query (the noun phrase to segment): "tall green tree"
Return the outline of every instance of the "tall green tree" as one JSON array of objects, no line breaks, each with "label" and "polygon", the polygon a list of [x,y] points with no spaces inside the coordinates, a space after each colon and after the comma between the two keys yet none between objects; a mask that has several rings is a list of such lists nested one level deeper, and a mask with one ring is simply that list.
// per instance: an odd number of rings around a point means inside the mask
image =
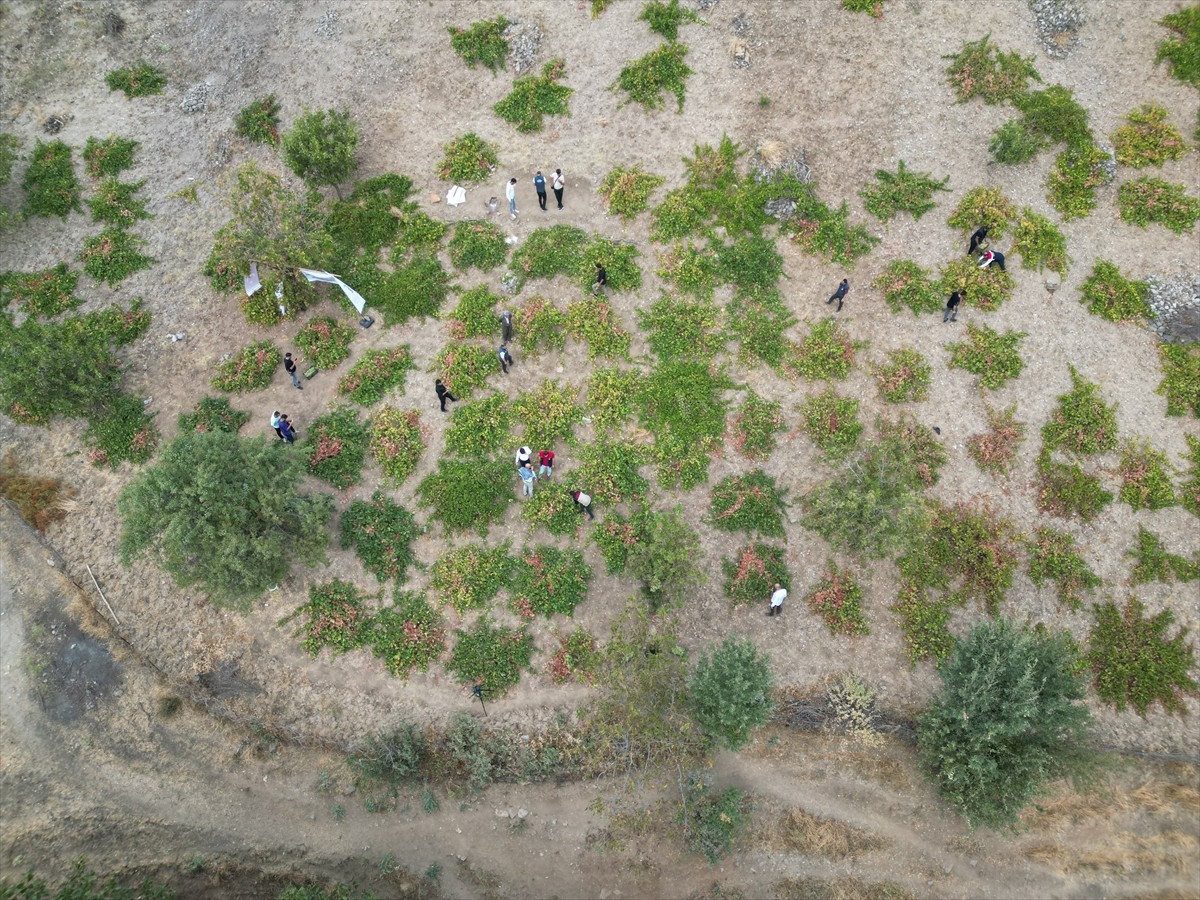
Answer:
[{"label": "tall green tree", "polygon": [[[217,232],[214,245],[204,269],[214,290],[223,293],[236,293],[244,298],[243,307],[249,320],[259,324],[273,324],[281,318],[277,307],[280,302],[293,314],[301,311],[317,299],[316,291],[298,271],[300,267],[320,269],[329,264],[334,252],[331,238],[326,230],[320,195],[312,191],[302,197],[285,186],[279,177],[263,170],[252,162],[237,169],[235,189],[229,199],[233,218]],[[253,297],[245,298],[242,279],[250,273],[251,262],[256,263],[262,287]],[[282,283],[284,291],[282,301],[275,300],[275,288]]]},{"label": "tall green tree", "polygon": [[282,137],[284,159],[294,173],[312,187],[333,186],[341,200],[340,185],[349,179],[358,166],[355,156],[358,140],[358,127],[346,110],[323,110],[309,113],[299,119]]},{"label": "tall green tree", "polygon": [[311,565],[324,561],[333,503],[325,494],[306,495],[297,491],[304,472],[303,456],[287,448],[222,432],[196,432],[180,435],[163,452],[159,462],[126,487],[117,500],[122,523],[121,550],[125,565],[146,552],[163,567],[180,587],[201,586],[217,602],[232,604],[248,601],[287,576],[294,558]]},{"label": "tall green tree", "polygon": [[955,806],[972,826],[1012,827],[1020,812],[1051,779],[1085,776],[1094,769],[1095,755],[1088,748],[1092,719],[1083,702],[1086,686],[1075,643],[1069,634],[1019,628],[1004,619],[978,623],[940,671],[942,687],[919,723],[919,744],[923,765],[933,778],[942,796]]},{"label": "tall green tree", "polygon": [[699,537],[683,518],[681,508],[677,507],[671,511],[647,513],[643,521],[644,529],[628,555],[628,565],[633,574],[641,579],[650,602],[651,611],[656,612],[665,606],[674,606],[683,602],[689,590],[702,584],[705,577],[696,564],[700,551]]},{"label": "tall green tree", "polygon": [[748,742],[752,731],[766,722],[773,707],[771,695],[774,681],[769,669],[769,656],[759,651],[752,641],[730,636],[710,655],[701,656],[690,682],[695,719],[714,743],[729,750],[738,750]]}]

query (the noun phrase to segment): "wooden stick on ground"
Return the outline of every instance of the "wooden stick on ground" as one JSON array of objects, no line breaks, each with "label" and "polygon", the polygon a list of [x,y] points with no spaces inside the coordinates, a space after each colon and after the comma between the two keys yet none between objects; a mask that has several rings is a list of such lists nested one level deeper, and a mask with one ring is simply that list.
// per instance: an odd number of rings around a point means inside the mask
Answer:
[{"label": "wooden stick on ground", "polygon": [[121,624],[112,608],[95,578],[89,565],[85,563],[88,573],[102,600],[118,626]]}]

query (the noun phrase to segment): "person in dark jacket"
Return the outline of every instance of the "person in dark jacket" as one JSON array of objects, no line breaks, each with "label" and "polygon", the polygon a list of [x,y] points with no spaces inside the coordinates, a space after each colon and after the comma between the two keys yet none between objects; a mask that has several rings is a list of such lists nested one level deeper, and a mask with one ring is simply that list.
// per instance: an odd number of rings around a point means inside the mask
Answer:
[{"label": "person in dark jacket", "polygon": [[298,436],[293,425],[286,414],[281,416],[279,428],[281,436],[285,442],[290,444],[295,443]]},{"label": "person in dark jacket", "polygon": [[943,319],[943,323],[950,321],[956,321],[957,310],[961,302],[962,296],[960,291],[954,291],[949,297],[946,305]]},{"label": "person in dark jacket", "polygon": [[512,340],[513,332],[513,316],[512,312],[508,310],[504,310],[500,314],[499,318],[502,330],[502,340],[505,344]]},{"label": "person in dark jacket", "polygon": [[534,176],[533,181],[540,209],[543,211],[547,211],[547,201],[546,180],[541,171],[539,169]]},{"label": "person in dark jacket", "polygon": [[988,227],[982,226],[971,235],[969,243],[968,255],[973,255],[979,250],[986,240],[988,233]]},{"label": "person in dark jacket", "polygon": [[435,386],[435,390],[440,403],[440,410],[446,412],[446,401],[457,402],[457,399],[444,384],[442,379],[436,379]]},{"label": "person in dark jacket", "polygon": [[298,373],[298,367],[290,352],[284,354],[284,364],[285,370],[291,377],[294,386],[302,391],[303,387],[299,380]]},{"label": "person in dark jacket", "polygon": [[837,299],[837,306],[835,311],[841,311],[844,300],[849,290],[849,284],[848,279],[843,279],[832,296],[827,300],[826,305],[830,304]]},{"label": "person in dark jacket", "polygon": [[1006,271],[1004,255],[997,251],[987,250],[980,258],[980,263],[979,268],[986,268],[993,263],[997,264],[1001,271]]},{"label": "person in dark jacket", "polygon": [[502,343],[498,350],[498,357],[504,374],[508,374],[509,367],[514,364],[513,358],[507,347],[506,343]]}]

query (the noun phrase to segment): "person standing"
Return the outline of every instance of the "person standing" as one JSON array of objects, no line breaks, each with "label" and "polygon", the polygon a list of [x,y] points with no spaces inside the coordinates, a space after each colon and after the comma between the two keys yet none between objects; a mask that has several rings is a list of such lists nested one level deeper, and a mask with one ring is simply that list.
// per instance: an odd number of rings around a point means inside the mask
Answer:
[{"label": "person standing", "polygon": [[565,182],[561,169],[556,169],[552,182],[552,187],[557,203],[557,207],[559,210],[563,209],[563,193]]},{"label": "person standing", "polygon": [[982,226],[971,235],[969,243],[968,255],[974,255],[978,249],[979,251],[986,240],[988,233],[988,227]]},{"label": "person standing", "polygon": [[571,495],[576,504],[581,510],[587,514],[589,520],[594,520],[594,514],[591,507],[592,501],[589,495],[579,490],[574,490]]},{"label": "person standing", "polygon": [[505,191],[509,206],[510,218],[515,220],[518,213],[516,199],[516,188],[517,180],[514,176],[507,185]]},{"label": "person standing", "polygon": [[298,436],[293,425],[286,414],[280,416],[280,423],[279,428],[282,439],[289,444],[293,444]]},{"label": "person standing", "polygon": [[532,497],[536,476],[529,462],[525,462],[518,471],[523,484],[523,490],[524,496]]},{"label": "person standing", "polygon": [[607,275],[605,267],[599,262],[595,262],[596,271],[595,282],[593,289],[595,293],[602,293],[607,283]]},{"label": "person standing", "polygon": [[774,591],[770,599],[769,609],[767,615],[770,616],[776,616],[781,615],[783,602],[788,597],[788,591],[782,587],[780,583],[776,583]]},{"label": "person standing", "polygon": [[849,280],[844,278],[840,283],[832,296],[827,300],[826,305],[830,304],[837,299],[837,305],[835,312],[842,310],[844,300],[849,290]]},{"label": "person standing", "polygon": [[527,464],[531,464],[531,458],[532,450],[527,446],[520,446],[515,456],[515,463],[518,470]]},{"label": "person standing", "polygon": [[303,391],[303,387],[298,378],[298,368],[290,352],[284,354],[284,364],[285,370],[291,377],[294,387]]},{"label": "person standing", "polygon": [[457,402],[458,398],[455,397],[444,384],[442,379],[436,379],[435,384],[435,390],[440,403],[440,408],[442,412],[446,412],[446,401]]},{"label": "person standing", "polygon": [[994,262],[997,264],[1001,271],[1006,271],[1005,262],[1005,258],[1003,254],[995,251],[987,250],[980,258],[980,263],[979,268],[986,268]]},{"label": "person standing", "polygon": [[505,310],[500,313],[500,322],[502,330],[502,340],[505,344],[512,340],[513,328],[513,314],[510,310]]},{"label": "person standing", "polygon": [[954,291],[949,297],[946,305],[943,319],[943,323],[950,321],[956,321],[957,310],[961,302],[962,296],[960,291]]},{"label": "person standing", "polygon": [[547,211],[547,201],[546,180],[539,169],[534,176],[533,181],[540,209],[543,211]]},{"label": "person standing", "polygon": [[283,435],[280,428],[281,416],[280,412],[277,410],[272,412],[271,421],[271,426],[275,432],[279,440],[283,440]]},{"label": "person standing", "polygon": [[509,366],[514,364],[513,358],[507,347],[507,343],[502,343],[498,350],[498,357],[504,374],[508,374]]},{"label": "person standing", "polygon": [[539,477],[544,477],[548,480],[552,478],[552,472],[555,455],[552,450],[546,450],[539,451],[539,468],[538,473]]}]

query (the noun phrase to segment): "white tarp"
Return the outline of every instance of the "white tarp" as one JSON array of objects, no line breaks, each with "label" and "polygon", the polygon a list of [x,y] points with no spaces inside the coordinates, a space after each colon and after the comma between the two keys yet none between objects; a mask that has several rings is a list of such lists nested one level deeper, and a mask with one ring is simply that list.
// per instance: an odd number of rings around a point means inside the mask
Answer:
[{"label": "white tarp", "polygon": [[244,285],[247,296],[253,296],[262,286],[259,277],[256,262],[251,262],[250,275],[244,278]]},{"label": "white tarp", "polygon": [[301,268],[299,270],[309,282],[319,282],[337,285],[360,314],[364,312],[366,303],[364,298],[356,291],[344,282],[337,276],[327,272]]},{"label": "white tarp", "polygon": [[466,202],[466,192],[463,187],[456,185],[449,189],[446,198],[447,204],[451,206],[456,206]]}]

